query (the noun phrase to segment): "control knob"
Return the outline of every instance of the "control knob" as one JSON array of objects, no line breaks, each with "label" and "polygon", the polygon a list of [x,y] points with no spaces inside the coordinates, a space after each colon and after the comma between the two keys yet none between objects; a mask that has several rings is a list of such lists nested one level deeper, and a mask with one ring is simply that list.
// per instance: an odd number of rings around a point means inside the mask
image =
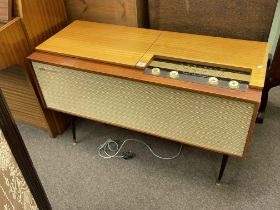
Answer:
[{"label": "control knob", "polygon": [[179,73],[176,71],[171,71],[169,74],[170,78],[171,78],[175,79],[179,77]]},{"label": "control knob", "polygon": [[157,76],[160,75],[161,71],[160,68],[153,68],[152,70],[152,74]]},{"label": "control knob", "polygon": [[234,80],[233,80],[229,82],[229,87],[232,89],[238,89],[239,87],[239,82],[238,82]]},{"label": "control knob", "polygon": [[217,86],[219,82],[219,80],[215,77],[210,77],[208,80],[208,82],[210,85]]}]

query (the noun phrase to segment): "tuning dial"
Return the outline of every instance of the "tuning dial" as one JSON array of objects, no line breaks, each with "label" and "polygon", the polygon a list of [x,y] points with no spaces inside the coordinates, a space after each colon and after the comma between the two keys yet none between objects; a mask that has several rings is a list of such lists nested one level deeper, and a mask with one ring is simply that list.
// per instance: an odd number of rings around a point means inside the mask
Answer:
[{"label": "tuning dial", "polygon": [[234,80],[233,80],[229,82],[229,87],[232,89],[238,89],[239,87],[239,82],[238,82]]},{"label": "tuning dial", "polygon": [[157,76],[160,75],[161,71],[160,68],[153,68],[152,70],[152,74]]},{"label": "tuning dial", "polygon": [[210,77],[208,80],[208,82],[210,85],[217,86],[219,82],[219,80],[215,77]]},{"label": "tuning dial", "polygon": [[171,71],[169,75],[171,79],[172,78],[175,79],[179,77],[179,73],[176,71]]}]

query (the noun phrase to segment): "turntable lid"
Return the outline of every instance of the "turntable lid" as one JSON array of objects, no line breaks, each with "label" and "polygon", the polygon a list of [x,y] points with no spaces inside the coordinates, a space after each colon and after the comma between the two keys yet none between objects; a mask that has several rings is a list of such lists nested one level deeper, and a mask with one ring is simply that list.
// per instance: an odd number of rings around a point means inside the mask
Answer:
[{"label": "turntable lid", "polygon": [[160,31],[138,28],[91,22],[81,21],[74,21],[74,22],[37,47],[35,48],[38,50],[87,59],[104,62],[130,66],[135,66],[136,64],[160,34]]}]

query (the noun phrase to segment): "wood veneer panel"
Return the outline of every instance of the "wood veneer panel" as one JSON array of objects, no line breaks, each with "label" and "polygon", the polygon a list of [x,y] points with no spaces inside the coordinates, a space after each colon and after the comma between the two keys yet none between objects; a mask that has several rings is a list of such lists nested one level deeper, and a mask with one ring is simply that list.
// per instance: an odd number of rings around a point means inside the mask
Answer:
[{"label": "wood veneer panel", "polygon": [[35,48],[38,50],[77,57],[87,58],[88,59],[112,63],[130,66],[135,66],[136,64],[143,55],[150,47],[152,43],[156,40],[160,33],[159,31],[122,26],[82,21],[76,21],[71,24]]},{"label": "wood veneer panel", "polygon": [[25,73],[22,69],[18,68],[14,68],[12,69],[8,69],[0,71],[0,87],[4,95],[10,109],[13,115],[16,120],[20,121],[40,127],[48,129],[47,123],[36,97]]},{"label": "wood veneer panel", "polygon": [[82,21],[75,21],[64,29],[40,45],[36,47],[37,50],[70,56],[111,63],[133,67],[137,64],[139,60],[143,63],[148,64],[154,56],[161,56],[216,65],[228,66],[236,69],[249,69],[252,73],[250,83],[250,87],[262,89],[266,72],[266,65],[268,57],[268,43],[215,37],[197,35],[181,33],[159,31],[129,27]]},{"label": "wood veneer panel", "polygon": [[58,31],[62,28],[67,25],[67,17],[65,8],[63,0],[15,0],[18,8],[13,11],[22,17],[28,36],[30,40],[31,46],[33,48],[46,39]]},{"label": "wood veneer panel", "polygon": [[[43,109],[37,97],[36,91],[33,87],[31,77],[31,67],[26,58],[31,52],[31,48],[25,34],[20,17],[14,19],[0,28],[0,87],[3,91],[10,107],[11,107],[13,115],[16,120],[22,121],[48,130],[50,135],[54,136],[63,131],[67,124],[61,116],[51,111]],[[18,69],[11,69],[12,66],[18,66]],[[60,124],[60,126],[55,125],[55,123]]]},{"label": "wood veneer panel", "polygon": [[262,41],[267,41],[269,35],[272,22],[277,2],[277,0],[235,0],[233,1],[217,0],[149,0],[149,10],[150,24],[151,28],[156,29],[190,33],[224,37]]},{"label": "wood veneer panel", "polygon": [[25,35],[22,25],[21,21],[19,18],[15,18],[0,28],[0,44],[1,48],[0,49],[0,70],[15,65],[19,65],[23,67],[26,67],[26,61],[25,57],[32,52],[31,51],[31,50]]},{"label": "wood veneer panel", "polygon": [[70,20],[83,20],[100,22],[107,23],[123,25],[139,27],[143,27],[147,25],[147,16],[144,15],[147,9],[145,4],[146,0],[127,0],[123,1],[117,0],[65,0],[66,9]]},{"label": "wood veneer panel", "polygon": [[12,16],[15,17],[20,17],[21,15],[22,8],[21,5],[21,0],[12,0],[12,6],[13,4],[12,9]]}]

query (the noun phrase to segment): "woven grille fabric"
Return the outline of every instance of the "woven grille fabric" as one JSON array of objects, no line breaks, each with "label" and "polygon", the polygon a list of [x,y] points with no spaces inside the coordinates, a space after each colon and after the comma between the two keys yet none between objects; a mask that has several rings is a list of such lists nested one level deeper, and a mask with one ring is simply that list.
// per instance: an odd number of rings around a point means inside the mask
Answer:
[{"label": "woven grille fabric", "polygon": [[59,67],[33,62],[34,69],[42,92],[47,105],[50,108],[105,122],[111,123],[170,139],[193,145],[239,156],[242,156],[250,124],[254,110],[254,104],[183,90],[176,89],[154,85],[123,79]]}]

